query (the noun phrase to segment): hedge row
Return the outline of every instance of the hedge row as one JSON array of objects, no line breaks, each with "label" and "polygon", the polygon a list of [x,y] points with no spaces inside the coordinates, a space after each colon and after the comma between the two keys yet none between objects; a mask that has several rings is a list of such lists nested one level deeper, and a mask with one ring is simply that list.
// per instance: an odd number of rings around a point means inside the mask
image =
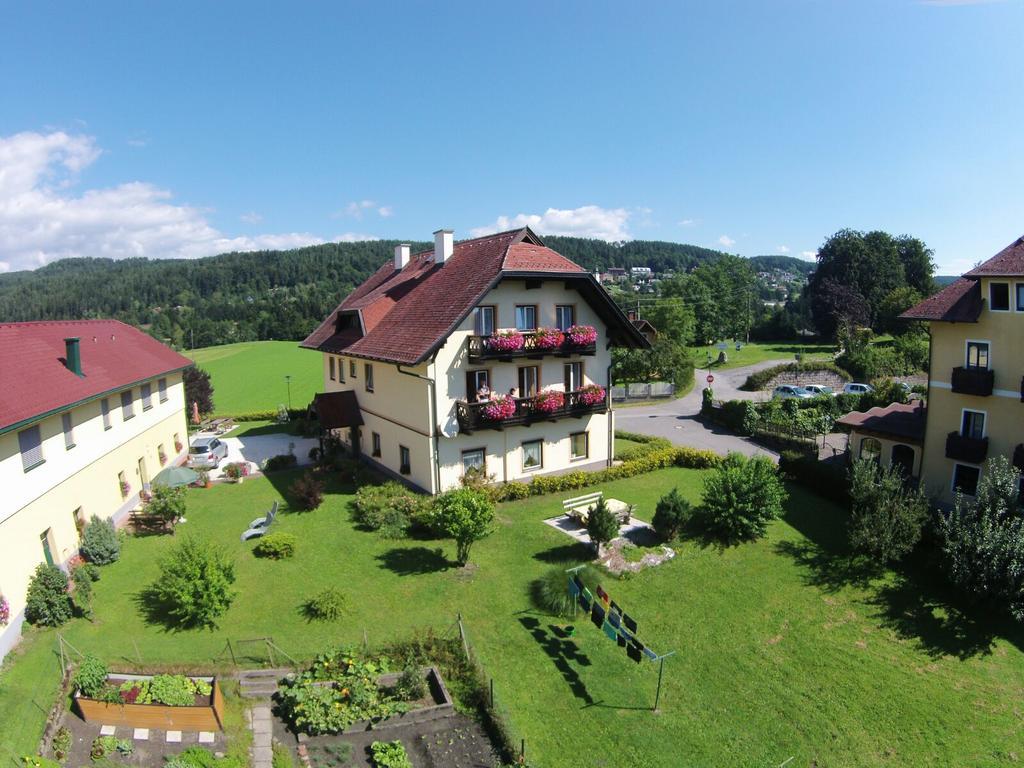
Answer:
[{"label": "hedge row", "polygon": [[[217,418],[230,418],[237,422],[262,421],[276,421],[279,415],[278,409],[270,410],[233,413],[217,413]],[[307,416],[307,409],[288,409],[288,415],[290,420],[301,419]]]},{"label": "hedge row", "polygon": [[849,480],[846,470],[818,460],[817,456],[811,456],[795,451],[786,450],[781,453],[778,464],[780,473],[785,477],[807,487],[816,493],[844,505],[849,504]]},{"label": "hedge row", "polygon": [[667,440],[616,432],[618,437],[645,443],[649,451],[615,466],[592,472],[577,471],[557,476],[537,476],[529,484],[515,481],[487,487],[487,491],[495,501],[508,501],[552,493],[571,491],[608,482],[632,477],[672,466],[699,469],[705,469],[718,466],[723,458],[713,451],[671,445]]},{"label": "hedge row", "polygon": [[854,379],[848,371],[832,362],[824,361],[810,361],[805,363],[786,363],[774,366],[751,374],[740,388],[745,391],[759,391],[765,388],[774,377],[783,373],[799,373],[830,372],[838,375],[848,381]]}]

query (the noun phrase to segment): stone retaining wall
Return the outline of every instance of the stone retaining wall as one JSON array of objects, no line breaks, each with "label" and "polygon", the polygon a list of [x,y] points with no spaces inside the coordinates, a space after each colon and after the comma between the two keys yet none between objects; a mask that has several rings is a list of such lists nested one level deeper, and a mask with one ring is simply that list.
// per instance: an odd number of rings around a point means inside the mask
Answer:
[{"label": "stone retaining wall", "polygon": [[771,391],[779,385],[795,385],[804,386],[808,384],[817,384],[831,387],[836,392],[840,392],[848,380],[832,371],[788,371],[779,374],[772,378],[766,386],[764,391]]}]

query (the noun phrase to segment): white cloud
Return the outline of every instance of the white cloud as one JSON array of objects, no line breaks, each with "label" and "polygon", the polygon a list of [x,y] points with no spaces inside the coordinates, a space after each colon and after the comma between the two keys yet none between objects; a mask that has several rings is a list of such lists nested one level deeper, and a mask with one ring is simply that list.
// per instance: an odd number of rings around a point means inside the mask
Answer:
[{"label": "white cloud", "polygon": [[719,237],[717,242],[721,245],[725,247],[730,247],[735,245],[736,241],[732,238],[724,234]]},{"label": "white cloud", "polygon": [[349,202],[343,209],[332,214],[332,218],[339,218],[346,217],[361,220],[369,212],[374,212],[383,219],[393,215],[393,207],[386,205],[379,205],[376,201],[368,199],[363,200]]},{"label": "white cloud", "polygon": [[332,238],[332,242],[349,242],[372,241],[380,239],[376,235],[348,232],[342,234],[336,235]]},{"label": "white cloud", "polygon": [[10,266],[9,262],[4,261],[0,261],[0,273],[6,272],[10,270]]},{"label": "white cloud", "polygon": [[251,211],[239,216],[240,220],[246,223],[255,224],[263,221],[263,216],[257,212]]},{"label": "white cloud", "polygon": [[193,258],[229,251],[295,247],[324,241],[311,233],[288,233],[230,237],[213,227],[199,208],[171,203],[172,193],[147,182],[131,181],[113,187],[70,191],[78,182],[78,174],[103,154],[92,137],[56,131],[44,134],[27,132],[0,138],[0,254],[9,269],[31,269],[59,258],[82,256],[122,258],[135,256]]},{"label": "white cloud", "polygon": [[686,218],[678,222],[678,225],[682,227],[692,227],[697,225],[698,221],[695,219],[690,218]]},{"label": "white cloud", "polygon": [[393,216],[394,212],[392,206],[380,206],[377,210],[378,215],[383,218],[387,218]]},{"label": "white cloud", "polygon": [[776,251],[780,254],[786,254],[790,253],[790,248],[785,245],[776,246]]},{"label": "white cloud", "polygon": [[805,250],[800,253],[801,258],[809,260],[814,260],[817,256],[817,252],[813,251]]},{"label": "white cloud", "polygon": [[470,231],[475,237],[525,226],[531,227],[539,234],[573,236],[600,239],[613,242],[631,239],[631,235],[627,229],[631,212],[625,208],[607,209],[592,205],[570,209],[561,209],[549,208],[542,214],[518,214],[513,217],[503,215],[499,216],[494,224],[474,228]]}]

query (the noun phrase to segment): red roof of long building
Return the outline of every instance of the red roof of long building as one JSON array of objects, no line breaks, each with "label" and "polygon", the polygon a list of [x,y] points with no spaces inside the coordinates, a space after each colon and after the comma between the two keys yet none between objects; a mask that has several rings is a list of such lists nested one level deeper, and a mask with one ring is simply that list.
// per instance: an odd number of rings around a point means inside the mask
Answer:
[{"label": "red roof of long building", "polygon": [[[138,329],[115,320],[81,320],[8,323],[0,324],[0,432],[8,431],[39,417],[158,376],[187,367],[193,362]],[[66,338],[79,337],[82,376],[75,375],[65,364]]]},{"label": "red roof of long building", "polygon": [[[452,255],[441,265],[435,264],[432,249],[413,255],[404,269],[396,270],[390,260],[347,297],[299,346],[322,351],[410,365],[422,362],[454,329],[503,275],[561,275],[593,282],[586,270],[544,245],[531,230],[523,228],[455,243]],[[617,312],[617,319],[636,336],[632,340],[642,347],[647,344],[627,322],[625,317],[609,299],[609,318]]]},{"label": "red roof of long building", "polygon": [[889,438],[906,440],[910,442],[920,443],[923,439],[926,419],[926,410],[921,400],[907,404],[893,403],[884,407],[875,407],[866,412],[853,411],[838,419],[836,423],[863,432]]}]

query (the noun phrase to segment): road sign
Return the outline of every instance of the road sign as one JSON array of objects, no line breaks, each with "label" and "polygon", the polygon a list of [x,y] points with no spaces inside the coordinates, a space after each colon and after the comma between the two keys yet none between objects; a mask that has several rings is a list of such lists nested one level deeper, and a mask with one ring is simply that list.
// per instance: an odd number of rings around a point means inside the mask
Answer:
[{"label": "road sign", "polygon": [[709,385],[713,383],[714,381],[714,377],[713,375],[709,373],[706,378],[706,380]]}]

